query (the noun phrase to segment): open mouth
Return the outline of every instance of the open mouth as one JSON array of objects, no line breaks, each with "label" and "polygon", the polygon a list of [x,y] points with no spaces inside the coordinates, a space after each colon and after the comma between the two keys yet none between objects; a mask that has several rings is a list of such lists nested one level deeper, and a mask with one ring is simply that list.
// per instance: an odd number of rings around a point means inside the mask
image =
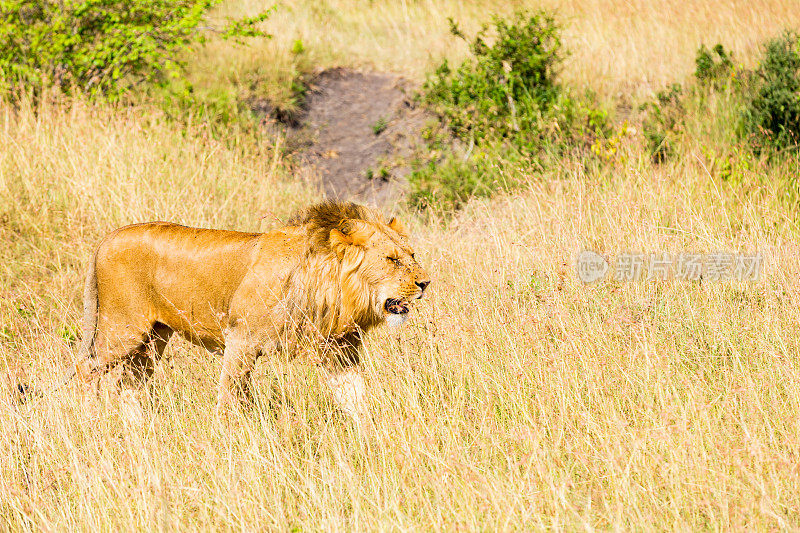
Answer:
[{"label": "open mouth", "polygon": [[384,305],[385,310],[390,314],[401,315],[407,314],[410,310],[409,304],[403,300],[395,299],[387,299]]}]

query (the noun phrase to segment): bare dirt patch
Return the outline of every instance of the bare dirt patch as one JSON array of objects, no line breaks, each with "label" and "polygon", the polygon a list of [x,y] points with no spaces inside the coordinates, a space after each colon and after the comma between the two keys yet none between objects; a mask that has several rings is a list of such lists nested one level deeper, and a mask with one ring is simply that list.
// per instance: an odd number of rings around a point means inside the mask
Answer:
[{"label": "bare dirt patch", "polygon": [[310,171],[312,177],[317,179],[328,198],[349,199],[381,206],[397,202],[405,193],[406,178],[410,170],[409,164],[416,151],[422,149],[421,133],[431,116],[416,106],[413,100],[414,86],[407,81],[393,74],[364,72],[341,68],[322,71],[311,82],[303,112],[298,118],[296,124],[286,127],[287,145],[295,151],[297,164]]}]

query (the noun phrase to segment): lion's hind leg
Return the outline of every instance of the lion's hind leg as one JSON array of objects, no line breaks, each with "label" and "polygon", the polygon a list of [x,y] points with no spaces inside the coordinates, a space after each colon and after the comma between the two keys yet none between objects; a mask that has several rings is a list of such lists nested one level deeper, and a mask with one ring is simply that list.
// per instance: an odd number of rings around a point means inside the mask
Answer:
[{"label": "lion's hind leg", "polygon": [[123,386],[130,388],[140,388],[147,385],[155,370],[155,365],[163,355],[173,330],[164,324],[156,323],[146,335],[144,341],[132,351],[122,360],[123,372]]},{"label": "lion's hind leg", "polygon": [[143,403],[147,404],[152,398],[152,391],[148,386],[155,370],[155,365],[163,354],[172,332],[167,326],[156,324],[146,336],[146,340],[124,358],[122,362],[117,365],[116,375],[112,380],[113,391],[117,394],[120,407],[128,420],[138,425],[142,424],[146,418]]},{"label": "lion's hind leg", "polygon": [[159,322],[142,327],[123,326],[115,328],[110,326],[98,328],[92,352],[77,365],[77,374],[85,383],[94,385],[98,392],[103,391],[117,393],[122,389],[138,389],[147,384],[155,369],[155,363],[161,356],[172,333],[171,329]]}]

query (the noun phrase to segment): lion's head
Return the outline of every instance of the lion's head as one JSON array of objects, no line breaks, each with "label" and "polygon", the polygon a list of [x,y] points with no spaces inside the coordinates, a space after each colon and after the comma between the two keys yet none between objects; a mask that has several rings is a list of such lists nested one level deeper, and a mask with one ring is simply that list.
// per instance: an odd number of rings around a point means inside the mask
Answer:
[{"label": "lion's head", "polygon": [[337,286],[341,289],[338,300],[337,322],[346,321],[354,322],[364,328],[383,322],[393,325],[401,325],[408,316],[414,301],[421,299],[431,279],[416,259],[407,234],[398,220],[393,218],[388,223],[377,212],[353,203],[325,202],[308,208],[293,219],[289,224],[306,226],[310,240],[310,250],[314,255],[327,257],[327,269],[333,261],[336,265]]}]

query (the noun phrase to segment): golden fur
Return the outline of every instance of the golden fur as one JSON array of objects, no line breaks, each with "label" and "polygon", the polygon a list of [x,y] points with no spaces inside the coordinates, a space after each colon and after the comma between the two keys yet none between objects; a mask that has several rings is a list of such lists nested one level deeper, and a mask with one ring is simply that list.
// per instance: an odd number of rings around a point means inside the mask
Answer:
[{"label": "golden fur", "polygon": [[292,218],[286,227],[264,234],[192,228],[161,222],[132,225],[114,231],[99,244],[88,272],[84,301],[84,349],[86,357],[77,365],[77,374],[88,381],[114,373],[117,383],[137,383],[148,379],[171,334],[176,332],[214,352],[224,353],[219,389],[219,406],[224,406],[238,393],[247,393],[249,376],[256,358],[283,350],[292,354],[309,347],[329,371],[335,398],[345,410],[358,417],[363,414],[361,377],[356,374],[362,333],[387,320],[402,322],[415,299],[421,297],[430,279],[416,260],[404,230],[394,218],[388,224],[376,211],[351,203],[327,202],[309,207]]}]

